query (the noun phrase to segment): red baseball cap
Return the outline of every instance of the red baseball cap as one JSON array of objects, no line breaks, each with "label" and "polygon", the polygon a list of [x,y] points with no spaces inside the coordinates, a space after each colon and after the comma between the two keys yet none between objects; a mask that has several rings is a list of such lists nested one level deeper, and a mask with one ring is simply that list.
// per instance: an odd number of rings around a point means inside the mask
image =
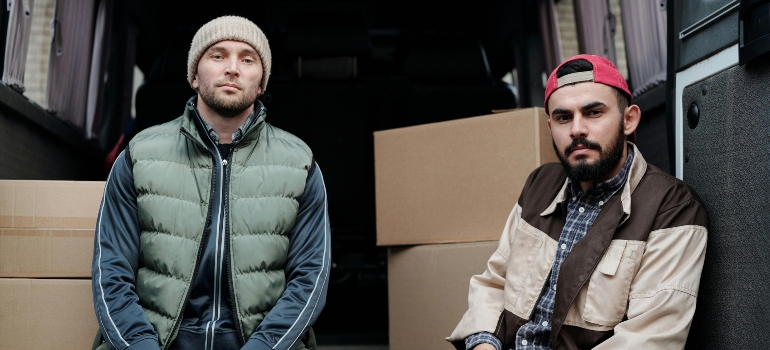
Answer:
[{"label": "red baseball cap", "polygon": [[[553,92],[565,85],[589,81],[604,84],[618,89],[625,93],[631,103],[632,96],[625,79],[615,65],[609,60],[601,56],[586,54],[580,54],[569,58],[560,64],[549,76],[545,89],[544,107],[548,113],[548,100]],[[565,75],[561,77],[557,77],[557,72],[564,64],[578,59],[582,59],[589,62],[594,66],[591,71],[578,72]],[[635,142],[635,133],[628,136],[629,141]]]}]

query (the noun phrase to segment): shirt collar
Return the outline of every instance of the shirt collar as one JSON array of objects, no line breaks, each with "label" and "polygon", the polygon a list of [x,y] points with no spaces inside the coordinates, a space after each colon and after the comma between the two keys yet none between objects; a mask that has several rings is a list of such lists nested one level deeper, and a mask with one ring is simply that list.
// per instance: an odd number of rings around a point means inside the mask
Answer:
[{"label": "shirt collar", "polygon": [[[259,114],[261,114],[264,109],[264,107],[258,99],[255,103],[254,108],[242,125],[232,134],[232,144],[239,142],[253,124],[257,121]],[[186,103],[196,111],[195,115],[209,137],[215,144],[219,144],[220,137],[216,131],[204,120],[197,109],[197,95],[192,97],[192,98]]]}]

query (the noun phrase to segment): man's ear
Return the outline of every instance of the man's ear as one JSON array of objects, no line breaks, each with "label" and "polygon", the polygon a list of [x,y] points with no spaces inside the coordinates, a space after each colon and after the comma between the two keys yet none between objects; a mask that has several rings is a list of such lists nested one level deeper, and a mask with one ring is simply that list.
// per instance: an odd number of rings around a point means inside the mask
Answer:
[{"label": "man's ear", "polygon": [[551,130],[551,126],[550,115],[549,118],[547,120],[547,126],[550,132]]},{"label": "man's ear", "polygon": [[199,85],[198,80],[198,76],[197,72],[194,76],[194,77],[191,84],[192,88],[196,91],[198,91]]},{"label": "man's ear", "polygon": [[628,136],[633,134],[637,128],[640,122],[641,117],[641,113],[640,108],[636,105],[631,105],[625,109],[624,116],[624,135]]}]

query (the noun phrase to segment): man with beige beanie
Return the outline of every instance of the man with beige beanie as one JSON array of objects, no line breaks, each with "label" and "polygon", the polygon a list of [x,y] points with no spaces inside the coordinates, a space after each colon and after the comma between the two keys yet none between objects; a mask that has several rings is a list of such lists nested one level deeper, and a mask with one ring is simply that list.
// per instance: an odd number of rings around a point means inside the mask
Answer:
[{"label": "man with beige beanie", "polygon": [[222,16],[203,25],[193,37],[188,57],[188,81],[197,94],[188,101],[181,116],[169,122],[148,128],[135,135],[114,163],[106,184],[96,227],[92,273],[93,298],[99,329],[93,349],[317,349],[312,328],[325,304],[330,266],[330,232],[324,179],[309,147],[299,138],[266,122],[266,109],[257,98],[265,92],[271,69],[271,50],[263,31],[248,19],[236,16]]}]

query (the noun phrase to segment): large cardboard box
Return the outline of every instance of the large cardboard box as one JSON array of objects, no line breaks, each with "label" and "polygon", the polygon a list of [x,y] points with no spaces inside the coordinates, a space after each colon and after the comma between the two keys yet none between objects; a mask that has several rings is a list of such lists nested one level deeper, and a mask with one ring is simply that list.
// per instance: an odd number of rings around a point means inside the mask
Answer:
[{"label": "large cardboard box", "polygon": [[508,215],[515,204],[528,175],[537,167],[547,162],[558,161],[553,149],[544,109],[535,107],[475,117],[374,132],[375,162],[376,234],[378,246],[410,245],[495,240],[499,238]]},{"label": "large cardboard box", "polygon": [[90,278],[94,241],[94,229],[34,229],[0,228],[0,277],[49,278]]},{"label": "large cardboard box", "polygon": [[49,349],[66,350],[77,350],[90,349],[98,327],[94,311],[91,290],[91,281],[87,279],[30,279],[0,278],[0,349],[7,350]]},{"label": "large cardboard box", "polygon": [[52,180],[0,180],[0,228],[43,228],[94,229],[104,186],[104,181],[74,181]]},{"label": "large cardboard box", "polygon": [[388,254],[389,346],[390,350],[415,349],[453,349],[450,343],[445,340],[453,331],[468,307],[468,295],[470,279],[473,275],[483,273],[486,267],[486,262],[493,253],[497,245],[497,240],[484,242],[422,245],[407,247],[388,247]]}]

